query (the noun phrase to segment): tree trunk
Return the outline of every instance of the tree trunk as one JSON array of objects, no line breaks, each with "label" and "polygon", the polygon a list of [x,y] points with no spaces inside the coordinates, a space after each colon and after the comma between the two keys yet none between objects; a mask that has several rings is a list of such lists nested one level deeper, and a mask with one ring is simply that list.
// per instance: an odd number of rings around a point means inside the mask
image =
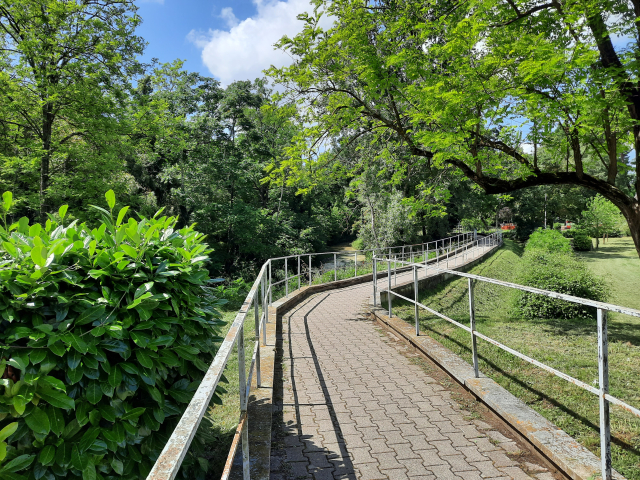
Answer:
[{"label": "tree trunk", "polygon": [[625,208],[621,209],[622,213],[626,220],[628,224],[630,231],[631,236],[633,240],[639,257],[640,257],[640,203],[636,200],[633,204]]},{"label": "tree trunk", "polygon": [[48,209],[47,196],[47,192],[50,181],[50,169],[51,147],[52,124],[46,118],[43,122],[43,147],[44,153],[41,158],[40,173],[40,188],[39,192],[40,200],[40,220],[43,224],[46,222]]}]

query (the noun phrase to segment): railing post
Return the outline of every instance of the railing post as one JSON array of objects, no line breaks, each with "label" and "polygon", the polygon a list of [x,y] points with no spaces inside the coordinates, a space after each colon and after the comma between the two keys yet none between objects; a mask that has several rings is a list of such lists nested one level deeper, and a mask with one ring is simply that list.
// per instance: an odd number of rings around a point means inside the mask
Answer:
[{"label": "railing post", "polygon": [[335,253],[333,254],[334,258],[334,281],[337,281],[337,257]]},{"label": "railing post", "polygon": [[272,286],[272,263],[270,259],[269,261],[269,304],[270,306],[273,302],[272,301],[272,295],[273,291]]},{"label": "railing post", "polygon": [[312,257],[313,256],[309,255],[309,287],[311,286],[312,282],[312,265],[311,263]]},{"label": "railing post", "polygon": [[374,307],[377,307],[377,260],[374,251],[373,258],[373,262],[372,266],[373,274],[373,303]]},{"label": "railing post", "polygon": [[357,277],[357,250],[354,254],[354,277]]},{"label": "railing post", "polygon": [[[243,326],[241,325],[237,343],[238,353],[239,379],[239,387],[241,418],[247,415],[247,398],[246,394],[247,390],[246,379],[246,371],[244,345],[244,337]],[[243,476],[244,480],[250,480],[250,474],[249,450],[248,429],[248,418],[246,418],[243,429],[241,433],[242,445]]]},{"label": "railing post", "polygon": [[389,257],[388,264],[388,288],[387,292],[388,308],[388,315],[390,319],[392,316],[392,310],[391,289],[391,260]]},{"label": "railing post", "polygon": [[425,265],[425,279],[428,275],[428,267],[429,251],[428,242],[426,246]]},{"label": "railing post", "polygon": [[255,341],[257,342],[256,359],[256,378],[257,386],[261,388],[261,377],[260,354],[260,329],[259,306],[259,290],[256,290],[255,292],[253,301],[254,305],[255,334]]},{"label": "railing post", "polygon": [[398,255],[394,256],[394,285],[397,285],[397,256]]},{"label": "railing post", "polygon": [[414,302],[415,300],[414,306],[415,326],[415,330],[416,336],[419,336],[419,324],[418,301],[418,292],[419,288],[418,275],[418,270],[416,266],[413,267],[414,281]]},{"label": "railing post", "polygon": [[475,320],[474,290],[474,282],[470,277],[468,280],[469,298],[469,304],[470,324],[472,344],[472,349],[473,363],[475,378],[479,378],[479,372],[477,350],[477,346],[475,333],[476,329]]},{"label": "railing post", "polygon": [[288,258],[285,258],[285,296],[288,297],[288,287],[289,289],[288,280]]},{"label": "railing post", "polygon": [[266,325],[268,322],[268,305],[266,305],[266,299],[267,301],[266,294],[265,286],[266,280],[266,270],[263,275],[262,284],[262,296],[263,318],[262,324],[263,332],[263,345],[267,346],[266,345]]},{"label": "railing post", "polygon": [[298,255],[298,290],[300,289],[301,275],[301,257],[302,256]]},{"label": "railing post", "polygon": [[600,425],[601,463],[602,475],[602,480],[612,480],[611,442],[610,428],[609,407],[609,402],[604,395],[609,393],[608,351],[607,312],[601,309],[597,309],[598,345],[599,381],[600,393],[599,395]]}]

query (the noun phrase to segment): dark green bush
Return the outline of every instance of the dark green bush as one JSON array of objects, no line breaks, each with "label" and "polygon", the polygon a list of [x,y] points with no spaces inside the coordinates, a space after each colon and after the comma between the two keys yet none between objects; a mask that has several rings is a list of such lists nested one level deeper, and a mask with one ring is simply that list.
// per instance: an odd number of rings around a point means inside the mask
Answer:
[{"label": "dark green bush", "polygon": [[[606,301],[607,292],[604,282],[593,275],[588,269],[586,265],[569,251],[543,248],[544,246],[557,245],[555,241],[546,243],[536,241],[533,245],[528,243],[524,252],[518,283],[551,291],[599,301]],[[582,318],[595,318],[595,309],[586,306],[531,293],[521,292],[518,297],[518,307],[524,318],[532,319],[537,318],[559,318],[563,319]],[[569,240],[559,237],[567,242]],[[534,238],[535,232],[530,238]]]},{"label": "dark green bush", "polygon": [[[0,477],[15,480],[34,479],[140,479],[146,476],[192,396],[217,349],[219,317],[213,297],[207,292],[208,273],[204,266],[209,252],[202,235],[190,227],[176,230],[176,218],[161,216],[124,221],[128,206],[121,209],[115,219],[111,214],[116,201],[112,190],[106,195],[110,210],[99,209],[104,221],[95,228],[73,222],[67,226],[48,219],[45,225],[30,225],[26,217],[0,231],[2,242],[0,272],[0,311],[3,320],[0,329],[0,375]],[[190,452],[181,471],[183,477],[202,478],[206,462]],[[4,217],[11,206],[11,193],[4,193]],[[58,211],[63,223],[66,211],[66,205]]]},{"label": "dark green bush", "polygon": [[547,252],[562,253],[571,253],[571,246],[569,240],[564,237],[559,231],[551,229],[543,229],[539,228],[531,234],[526,245],[527,250],[539,249]]},{"label": "dark green bush", "polygon": [[573,246],[574,250],[579,251],[587,251],[591,250],[592,246],[592,238],[585,233],[579,232],[573,236]]},{"label": "dark green bush", "polygon": [[565,238],[574,238],[575,234],[583,233],[580,229],[574,226],[574,227],[565,230],[561,232],[562,234]]},{"label": "dark green bush", "polygon": [[515,239],[517,235],[516,230],[517,229],[512,230],[501,230],[503,239]]}]

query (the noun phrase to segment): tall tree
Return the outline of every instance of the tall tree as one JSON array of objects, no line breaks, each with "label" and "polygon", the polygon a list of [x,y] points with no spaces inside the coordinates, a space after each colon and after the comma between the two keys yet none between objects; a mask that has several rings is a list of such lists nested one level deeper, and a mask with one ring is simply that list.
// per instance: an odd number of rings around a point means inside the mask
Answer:
[{"label": "tall tree", "polygon": [[62,172],[69,166],[64,164],[76,142],[84,142],[101,151],[113,145],[113,135],[118,134],[120,109],[130,77],[137,69],[136,56],[142,52],[144,43],[133,31],[140,21],[133,0],[0,0],[0,44],[2,51],[0,77],[0,101],[8,115],[0,117],[0,126],[28,142],[32,157],[37,159],[39,174],[39,214],[43,220],[51,207],[49,197],[52,176],[56,174],[53,165]]},{"label": "tall tree", "polygon": [[[350,132],[353,138],[370,132],[382,137],[381,132],[390,132],[396,144],[404,145],[414,157],[425,159],[425,170],[454,167],[489,194],[502,194],[533,186],[568,184],[586,187],[610,200],[624,214],[640,256],[640,213],[638,172],[640,149],[640,88],[638,73],[640,53],[640,6],[620,0],[554,1],[543,3],[526,0],[473,0],[468,2],[391,0],[316,0],[314,12],[300,16],[307,22],[303,31],[294,38],[283,38],[279,44],[296,59],[290,67],[272,69],[271,74],[305,105],[307,132],[300,137],[297,169],[306,177],[310,171],[322,171],[315,158],[303,152],[324,137]],[[325,12],[336,18],[333,28],[323,32],[318,20]],[[630,190],[621,185],[620,174],[632,170],[633,184]],[[616,49],[611,39],[614,34],[624,41],[626,47]],[[626,163],[623,153],[635,148],[636,158]],[[540,162],[540,150],[547,150],[548,161]],[[524,144],[532,145],[533,153],[525,153]]]}]

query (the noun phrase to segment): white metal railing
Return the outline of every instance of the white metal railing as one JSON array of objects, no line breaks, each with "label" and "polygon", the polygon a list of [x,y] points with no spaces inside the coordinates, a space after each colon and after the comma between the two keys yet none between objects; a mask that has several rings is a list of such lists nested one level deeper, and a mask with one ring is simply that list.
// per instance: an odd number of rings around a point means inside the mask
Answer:
[{"label": "white metal railing", "polygon": [[[146,480],[171,480],[175,478],[215,391],[236,342],[238,352],[240,396],[240,419],[222,476],[223,480],[228,479],[238,446],[242,444],[243,474],[245,480],[249,480],[248,400],[253,373],[255,369],[257,386],[261,386],[260,348],[266,344],[266,324],[268,320],[268,307],[272,304],[275,287],[285,283],[284,296],[289,297],[289,282],[296,279],[299,289],[304,270],[308,270],[308,286],[313,283],[313,259],[316,258],[316,274],[320,273],[320,280],[327,266],[322,260],[323,256],[333,257],[332,269],[334,273],[334,281],[338,279],[339,259],[345,267],[353,257],[354,277],[358,275],[358,260],[358,256],[370,255],[374,258],[376,253],[400,262],[407,260],[413,262],[418,259],[432,262],[434,257],[438,264],[454,259],[456,252],[460,253],[478,237],[475,232],[465,232],[457,235],[436,241],[411,245],[345,252],[309,253],[272,258],[264,263],[243,304],[202,381],[148,476]],[[245,354],[243,325],[252,307],[254,312],[255,332],[255,343],[248,374],[245,370]],[[274,281],[275,262],[284,262],[283,280]],[[297,264],[297,273],[289,275],[291,263]]]},{"label": "white metal railing", "polygon": [[[609,404],[612,403],[640,418],[640,410],[609,394],[609,375],[607,321],[607,312],[612,311],[640,318],[640,311],[629,308],[507,282],[458,271],[436,265],[429,266],[425,264],[408,261],[397,261],[387,258],[374,258],[374,271],[377,271],[377,262],[387,263],[387,289],[379,292],[386,293],[389,317],[392,317],[392,298],[396,297],[414,305],[415,327],[416,335],[419,335],[419,322],[418,307],[470,333],[474,373],[477,379],[479,375],[477,345],[477,337],[527,362],[545,370],[598,396],[600,409],[599,413],[602,480],[612,480],[611,440],[609,410]],[[599,379],[597,388],[519,352],[477,331],[475,322],[474,285],[475,281],[479,281],[597,308],[598,359]],[[470,325],[466,326],[419,302],[419,292],[418,271],[422,269],[432,268],[439,273],[447,273],[468,279]],[[392,263],[402,265],[413,269],[414,289],[414,299],[409,298],[393,291],[391,285]],[[501,231],[471,243],[473,248],[488,242],[492,244],[502,243]],[[374,273],[373,287],[375,303],[377,292],[377,277]]]}]

